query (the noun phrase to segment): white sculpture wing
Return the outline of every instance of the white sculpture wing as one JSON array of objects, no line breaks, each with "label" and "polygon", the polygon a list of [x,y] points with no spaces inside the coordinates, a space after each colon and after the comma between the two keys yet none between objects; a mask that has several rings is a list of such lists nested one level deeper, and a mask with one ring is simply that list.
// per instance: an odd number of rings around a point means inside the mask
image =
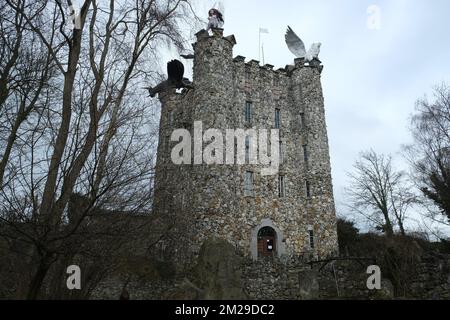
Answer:
[{"label": "white sculpture wing", "polygon": [[288,26],[287,32],[286,32],[285,36],[285,40],[288,47],[291,52],[298,58],[304,58],[306,55],[306,51],[305,46],[302,40],[296,35],[292,29]]},{"label": "white sculpture wing", "polygon": [[[217,4],[217,8],[215,8],[221,12],[223,17],[225,17],[225,5],[223,1],[219,1]],[[225,21],[225,18],[224,19]]]},{"label": "white sculpture wing", "polygon": [[320,52],[321,43],[315,43],[313,44],[312,44],[306,56],[306,59],[309,61],[313,60],[314,58],[318,58],[318,56]]}]

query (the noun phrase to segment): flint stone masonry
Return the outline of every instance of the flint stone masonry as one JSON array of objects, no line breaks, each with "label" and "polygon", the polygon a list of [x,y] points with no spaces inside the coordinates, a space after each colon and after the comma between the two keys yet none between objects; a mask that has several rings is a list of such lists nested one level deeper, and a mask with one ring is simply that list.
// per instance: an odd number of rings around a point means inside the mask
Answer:
[{"label": "flint stone masonry", "polygon": [[[246,254],[249,259],[257,259],[257,235],[260,228],[269,225],[276,231],[276,255],[282,260],[307,254],[319,258],[337,255],[337,233],[323,95],[320,79],[322,68],[319,59],[307,64],[301,59],[296,59],[295,64],[275,71],[271,65],[260,66],[258,61],[253,60],[247,63],[242,56],[233,57],[232,49],[236,42],[234,36],[223,37],[218,34],[211,36],[199,31],[194,47],[193,90],[185,90],[180,93],[169,91],[159,95],[162,105],[155,185],[154,212],[164,216],[171,233],[165,240],[166,255],[176,260],[179,267],[184,270],[198,255],[200,247],[204,240],[212,236],[224,239]],[[174,165],[171,159],[172,148],[180,142],[169,141],[173,130],[183,128],[188,130],[193,138],[194,121],[202,121],[203,131],[212,128],[220,130],[225,138],[225,129],[275,129],[275,109],[280,109],[280,139],[283,145],[283,162],[279,168],[279,174],[265,176],[261,175],[262,165],[203,165],[190,164]],[[253,172],[253,194],[248,197],[244,192],[244,178],[246,170]],[[278,197],[278,175],[283,175],[285,182],[285,197]],[[252,122],[245,122],[245,102],[252,102]],[[310,247],[308,227],[312,227],[314,235],[314,248]],[[307,180],[310,186],[310,198],[306,194]],[[307,164],[303,152],[304,146],[307,150]],[[209,141],[203,141],[203,148],[208,145]],[[192,146],[193,157],[197,154]]]}]

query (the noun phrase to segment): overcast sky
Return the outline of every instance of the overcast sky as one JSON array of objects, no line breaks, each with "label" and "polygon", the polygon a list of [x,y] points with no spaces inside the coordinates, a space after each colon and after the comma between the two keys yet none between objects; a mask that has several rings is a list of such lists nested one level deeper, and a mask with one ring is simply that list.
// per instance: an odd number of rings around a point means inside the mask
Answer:
[{"label": "overcast sky", "polygon": [[[284,41],[284,34],[288,24],[301,37],[307,47],[314,42],[322,42],[320,58],[324,66],[322,76],[335,196],[339,213],[345,213],[343,206],[343,188],[347,181],[346,172],[350,170],[359,152],[373,148],[376,152],[396,154],[398,167],[407,168],[399,153],[401,145],[411,141],[408,129],[408,119],[414,109],[415,101],[431,91],[433,85],[443,81],[450,82],[450,0],[395,0],[375,1],[353,0],[317,0],[311,1],[265,0],[223,1],[225,21],[224,35],[234,34],[238,42],[234,49],[234,56],[241,55],[251,59],[258,59],[258,38],[259,28],[268,28],[269,34],[262,34],[265,62],[272,64],[277,68],[293,63],[294,57],[287,48]],[[367,22],[370,17],[367,9],[373,5],[377,6],[381,12],[379,30],[369,28]],[[198,14],[206,17],[208,8],[214,5],[216,1],[198,1]]]}]

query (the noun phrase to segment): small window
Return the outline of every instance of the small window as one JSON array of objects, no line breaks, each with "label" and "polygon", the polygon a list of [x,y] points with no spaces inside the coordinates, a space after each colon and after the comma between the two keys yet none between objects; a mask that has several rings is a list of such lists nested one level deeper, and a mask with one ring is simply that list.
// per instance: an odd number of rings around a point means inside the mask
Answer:
[{"label": "small window", "polygon": [[304,162],[307,166],[308,162],[308,150],[307,145],[303,145],[303,154]]},{"label": "small window", "polygon": [[253,172],[249,171],[247,171],[245,172],[244,181],[244,194],[245,196],[249,196],[253,195]]},{"label": "small window", "polygon": [[251,137],[247,135],[245,138],[245,162],[248,163],[250,162],[250,149],[251,141]]},{"label": "small window", "polygon": [[301,113],[300,114],[300,128],[302,129],[306,128],[305,116],[303,112]]},{"label": "small window", "polygon": [[280,117],[280,109],[276,108],[278,109],[275,109],[275,128],[278,129],[280,128],[280,123],[281,125],[280,120],[281,120]]},{"label": "small window", "polygon": [[309,237],[309,244],[311,249],[314,249],[314,234],[312,229],[310,229],[309,231],[308,229]]},{"label": "small window", "polygon": [[310,182],[308,181],[306,181],[306,194],[307,198],[310,198],[311,196],[311,191]]},{"label": "small window", "polygon": [[174,122],[174,113],[172,109],[170,112],[169,110],[168,117],[168,121],[170,126],[172,126]]},{"label": "small window", "polygon": [[247,101],[245,105],[245,122],[247,123],[251,123],[252,119],[252,102],[248,101]]},{"label": "small window", "polygon": [[281,174],[278,178],[278,187],[279,197],[284,197],[285,195],[285,177],[282,175]]},{"label": "small window", "polygon": [[164,152],[167,154],[165,155],[169,154],[170,150],[171,144],[170,136],[166,136],[165,139],[164,148]]},{"label": "small window", "polygon": [[279,144],[279,155],[280,163],[283,163],[284,161],[284,146],[282,141],[280,141]]}]

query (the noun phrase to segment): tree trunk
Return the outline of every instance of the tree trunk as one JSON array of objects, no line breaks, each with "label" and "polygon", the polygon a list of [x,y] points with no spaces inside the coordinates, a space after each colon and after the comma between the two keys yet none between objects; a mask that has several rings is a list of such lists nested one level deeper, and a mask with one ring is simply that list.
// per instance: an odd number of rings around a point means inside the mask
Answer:
[{"label": "tree trunk", "polygon": [[400,230],[402,236],[405,236],[406,235],[402,220],[400,219],[398,219],[398,223]]},{"label": "tree trunk", "polygon": [[389,217],[388,212],[384,212],[383,210],[383,213],[385,221],[384,229],[386,236],[391,237],[392,237],[394,233],[393,229],[392,224]]},{"label": "tree trunk", "polygon": [[39,263],[39,265],[31,281],[28,292],[27,296],[27,300],[35,300],[37,299],[44,280],[53,261],[51,260],[51,256],[47,254],[47,255],[42,258]]}]

